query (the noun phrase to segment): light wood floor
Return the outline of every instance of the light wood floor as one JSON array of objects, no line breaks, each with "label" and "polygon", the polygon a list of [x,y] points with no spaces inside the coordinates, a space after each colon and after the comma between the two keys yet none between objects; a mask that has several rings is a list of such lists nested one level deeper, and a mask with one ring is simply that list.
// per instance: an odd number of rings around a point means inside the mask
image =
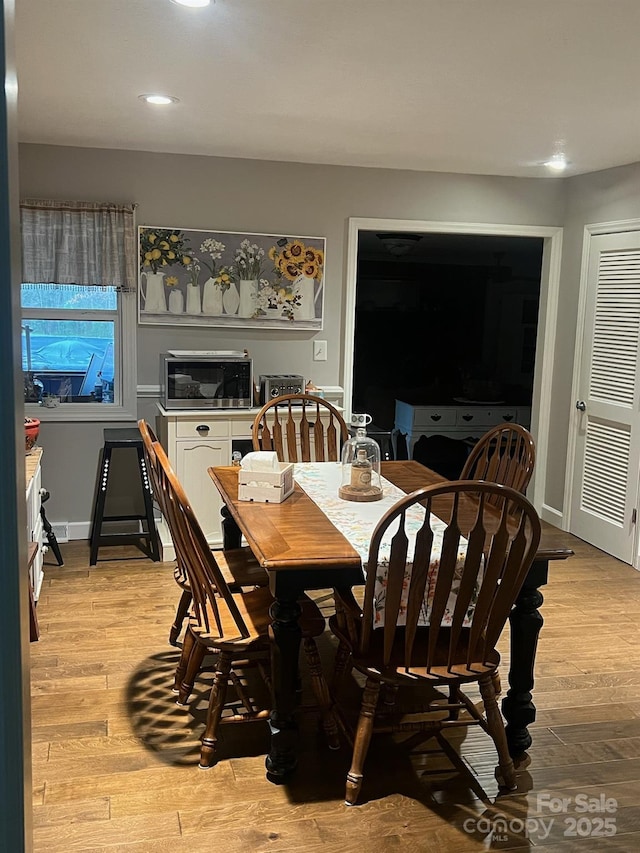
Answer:
[{"label": "light wood floor", "polygon": [[[264,761],[269,737],[264,723],[223,728],[220,763],[210,771],[198,771],[197,762],[207,690],[203,679],[192,709],[177,708],[170,687],[178,651],[166,643],[178,595],[170,566],[141,559],[121,559],[124,549],[101,549],[99,565],[89,569],[86,543],[62,544],[65,566],[48,565],[39,605],[41,640],[32,645],[32,687],[35,850],[39,853],[78,851],[186,851],[324,853],[361,851],[461,851],[532,848],[541,853],[640,850],[640,654],[640,573],[573,538],[558,532],[558,542],[574,548],[576,557],[553,566],[542,612],[547,621],[540,637],[535,695],[538,712],[528,766],[520,768],[518,792],[496,799],[495,755],[489,738],[477,729],[449,739],[468,769],[464,776],[454,770],[435,744],[410,757],[386,738],[374,739],[366,769],[361,806],[349,809],[343,805],[344,782],[351,752],[346,745],[337,753],[326,750],[312,716],[302,718],[300,767],[288,784],[277,786],[265,780]],[[615,799],[615,812],[579,812],[582,795]],[[552,813],[545,797],[566,797],[565,812]],[[328,666],[333,646],[327,636],[321,652]],[[614,838],[600,835],[617,829]]]}]

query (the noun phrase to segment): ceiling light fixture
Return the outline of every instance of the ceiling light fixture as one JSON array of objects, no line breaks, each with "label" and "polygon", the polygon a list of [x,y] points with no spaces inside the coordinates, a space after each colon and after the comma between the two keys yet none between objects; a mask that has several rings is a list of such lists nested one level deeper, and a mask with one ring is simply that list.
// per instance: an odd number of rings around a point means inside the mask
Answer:
[{"label": "ceiling light fixture", "polygon": [[377,233],[377,237],[388,252],[396,257],[401,257],[411,252],[422,238],[422,235],[395,233]]},{"label": "ceiling light fixture", "polygon": [[178,103],[179,99],[175,97],[157,94],[143,94],[138,96],[138,98],[150,104],[157,105],[168,105],[174,103]]},{"label": "ceiling light fixture", "polygon": [[544,163],[546,167],[554,171],[563,171],[567,168],[568,164],[567,160],[563,154],[555,154],[552,158]]},{"label": "ceiling light fixture", "polygon": [[172,0],[173,3],[184,6],[194,8],[199,8],[208,6],[211,0]]}]

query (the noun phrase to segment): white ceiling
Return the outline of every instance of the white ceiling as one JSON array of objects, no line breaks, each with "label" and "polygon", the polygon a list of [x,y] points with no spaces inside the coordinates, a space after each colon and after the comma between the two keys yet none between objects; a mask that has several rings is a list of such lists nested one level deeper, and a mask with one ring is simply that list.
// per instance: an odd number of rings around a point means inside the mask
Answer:
[{"label": "white ceiling", "polygon": [[[541,163],[562,148],[572,165],[565,174],[585,173],[640,160],[640,0],[215,0],[205,9],[186,9],[167,0],[16,0],[16,47],[19,93],[19,137],[25,142],[391,168],[537,177],[550,174]],[[137,95],[158,91],[179,97],[180,103],[162,108],[144,104]]]}]

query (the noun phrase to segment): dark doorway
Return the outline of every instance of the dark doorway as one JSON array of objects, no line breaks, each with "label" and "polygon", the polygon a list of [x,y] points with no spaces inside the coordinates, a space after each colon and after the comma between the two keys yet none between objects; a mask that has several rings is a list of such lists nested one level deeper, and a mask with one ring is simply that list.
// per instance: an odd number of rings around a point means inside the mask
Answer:
[{"label": "dark doorway", "polygon": [[422,233],[359,232],[356,298],[353,411],[368,411],[379,428],[391,430],[394,425],[395,399],[404,399],[416,405],[453,404],[458,400],[530,405],[533,387],[543,245],[543,238]]}]

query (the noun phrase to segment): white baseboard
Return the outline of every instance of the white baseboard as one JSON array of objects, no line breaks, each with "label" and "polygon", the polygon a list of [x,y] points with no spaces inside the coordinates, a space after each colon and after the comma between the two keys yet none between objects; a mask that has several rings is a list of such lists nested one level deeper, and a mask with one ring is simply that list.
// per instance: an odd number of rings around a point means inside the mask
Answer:
[{"label": "white baseboard", "polygon": [[548,505],[543,504],[541,509],[540,516],[541,519],[565,531],[564,522],[564,517],[562,512]]},{"label": "white baseboard", "polygon": [[[90,539],[91,528],[91,524],[90,520],[85,522],[71,522],[67,523],[68,533],[68,541],[85,539],[86,540]],[[59,541],[65,541],[64,539]]]}]

